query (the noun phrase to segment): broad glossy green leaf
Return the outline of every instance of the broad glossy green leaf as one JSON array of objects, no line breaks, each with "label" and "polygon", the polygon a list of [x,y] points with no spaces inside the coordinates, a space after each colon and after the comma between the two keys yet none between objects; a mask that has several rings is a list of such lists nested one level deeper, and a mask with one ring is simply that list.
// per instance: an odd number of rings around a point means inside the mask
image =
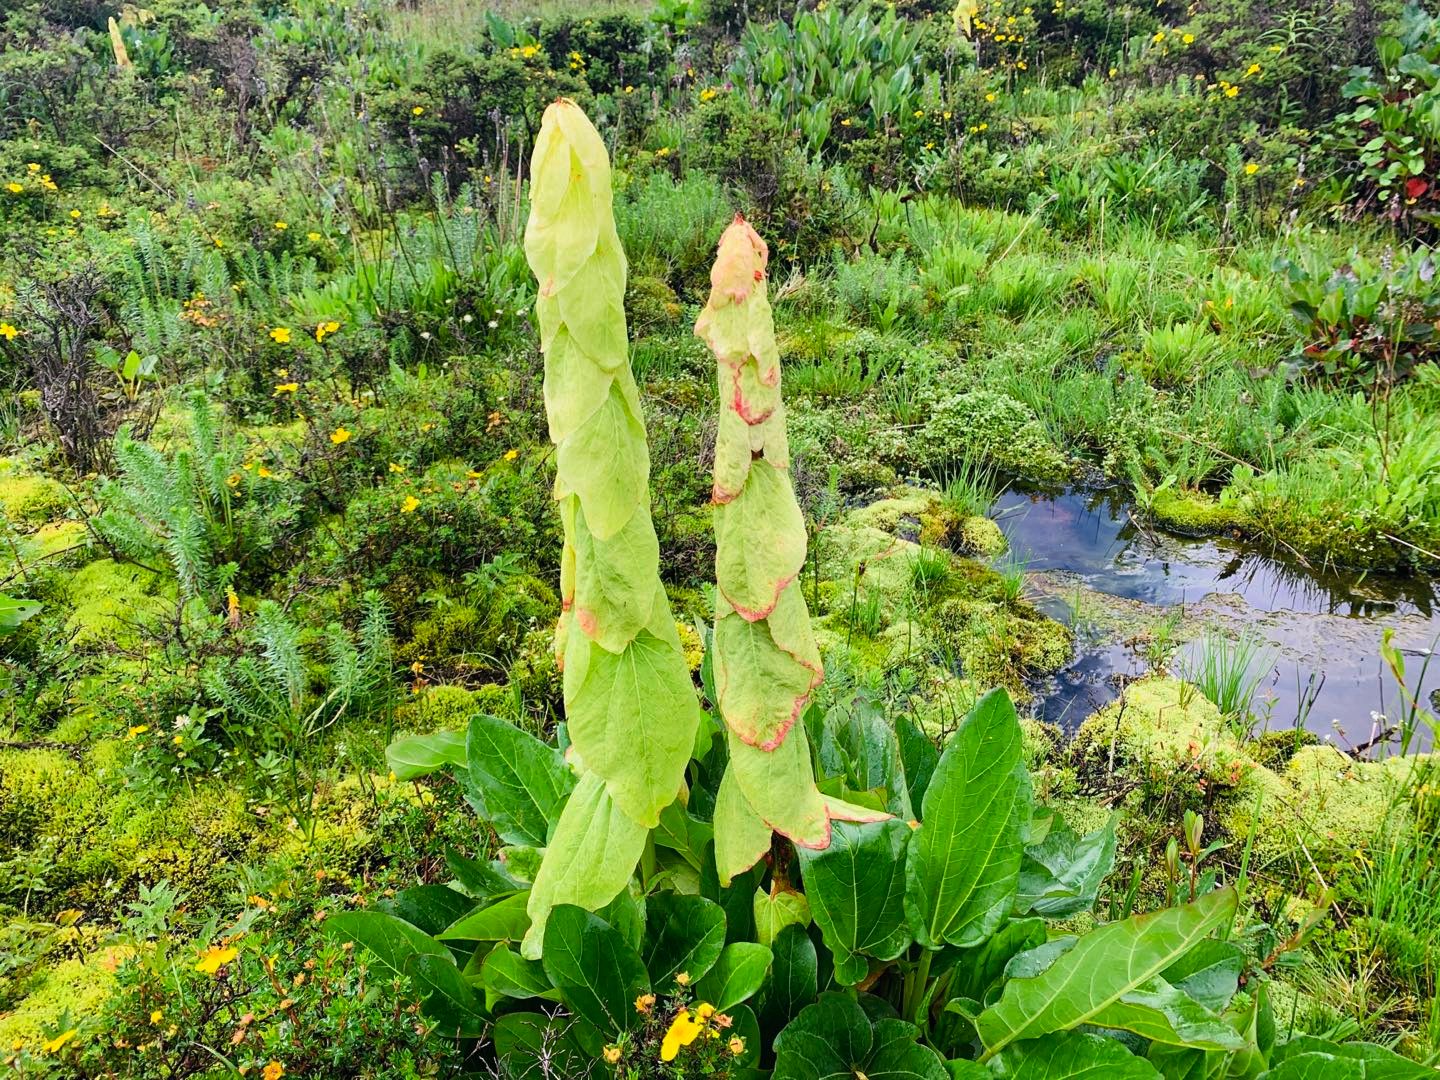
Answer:
[{"label": "broad glossy green leaf", "polygon": [[1042,918],[1011,919],[981,945],[960,951],[950,969],[954,972],[949,988],[949,998],[967,998],[984,1005],[989,1003],[990,992],[1004,975],[1007,965],[1019,953],[1039,947],[1046,941],[1046,927]]},{"label": "broad glossy green leaf", "polygon": [[522,892],[513,894],[464,915],[436,936],[443,941],[520,941],[530,927],[530,918],[527,912],[528,894]]},{"label": "broad glossy green leaf", "polygon": [[993,1075],[1011,1080],[1159,1080],[1160,1074],[1147,1060],[1134,1056],[1121,1042],[1091,1034],[1070,1033],[1049,1035],[1016,1043],[990,1062]]},{"label": "broad glossy green leaf", "polygon": [[724,912],[718,905],[703,897],[669,892],[657,892],[647,898],[645,916],[645,932],[642,955],[654,992],[664,993],[672,989],[676,974],[685,973],[692,983],[703,978],[720,958],[725,942],[726,922]]},{"label": "broad glossy green leaf", "polygon": [[1237,991],[1240,976],[1244,970],[1246,959],[1245,951],[1230,942],[1217,939],[1206,939],[1162,973],[1163,979],[1211,1011],[1220,1011],[1226,1008]]},{"label": "broad glossy green leaf", "polygon": [[561,993],[552,986],[540,962],[524,960],[518,953],[502,943],[488,952],[481,967],[481,979],[486,990],[496,995],[519,999],[543,998],[560,1001]]},{"label": "broad glossy green leaf", "polygon": [[428,734],[402,737],[390,743],[385,752],[388,767],[399,780],[408,781],[430,774],[450,766],[463,768],[467,765],[466,750],[466,733],[462,731],[439,731]]},{"label": "broad glossy green leaf", "polygon": [[925,795],[921,826],[910,839],[906,863],[906,910],[917,941],[932,950],[948,944],[964,947],[980,944],[1001,924],[1014,903],[1029,807],[1029,789],[1024,768],[1021,733],[1011,700],[1002,689],[985,694],[962,722],[945,749]]},{"label": "broad glossy green leaf", "polygon": [[1102,1027],[1128,1031],[1159,1043],[1209,1050],[1238,1050],[1244,1046],[1244,1041],[1230,1024],[1158,976],[1134,988],[1116,1000],[1093,1014],[1089,1022]]},{"label": "broad glossy green leaf", "polygon": [[777,1031],[790,1021],[804,1006],[814,1001],[818,992],[818,960],[816,948],[804,929],[798,926],[788,926],[775,937],[769,976],[754,1003],[755,1010],[765,1031]]},{"label": "broad glossy green leaf", "polygon": [[492,862],[472,859],[448,847],[445,852],[446,864],[458,885],[469,895],[479,901],[498,895],[518,890],[522,887],[520,883],[499,868]]},{"label": "broad glossy green leaf", "polygon": [[420,995],[422,1013],[437,1023],[437,1034],[450,1038],[477,1038],[484,1034],[487,1018],[483,1002],[450,959],[428,954],[417,954],[410,959],[406,968],[416,990]]},{"label": "broad glossy green leaf", "polygon": [[1233,919],[1237,902],[1235,891],[1228,887],[1209,894],[1188,905],[1109,923],[1079,938],[1038,974],[1009,978],[999,1000],[980,1015],[976,1027],[990,1056],[1015,1042],[1073,1028],[1091,1021],[1126,995],[1150,983],[1210,933]]},{"label": "broad glossy green leaf", "polygon": [[855,985],[869,973],[869,958],[884,961],[895,959],[912,941],[904,910],[904,859],[911,828],[903,821],[894,818],[869,824],[833,823],[830,847],[818,852],[798,848],[803,881],[814,919],[835,959],[836,978],[844,985]]},{"label": "broad glossy green leaf", "polygon": [[498,1017],[491,1035],[503,1075],[509,1080],[551,1080],[555,1077],[577,1080],[602,1077],[609,1071],[602,1061],[588,1053],[581,1047],[568,1018],[532,1012],[515,1012]]},{"label": "broad glossy green leaf", "polygon": [[769,971],[773,956],[771,949],[754,942],[742,941],[726,945],[714,966],[696,986],[695,992],[698,999],[712,1003],[718,1011],[725,1011],[749,999],[759,991]]},{"label": "broad glossy green leaf", "polygon": [[499,835],[506,843],[544,847],[551,823],[558,817],[562,804],[575,785],[575,778],[559,751],[507,721],[483,714],[472,717],[466,744],[469,784],[479,794],[486,815]]},{"label": "broad glossy green leaf", "polygon": [[383,964],[396,974],[406,975],[411,958],[417,955],[431,955],[453,964],[449,951],[442,943],[400,918],[384,912],[370,910],[344,912],[330,917],[325,923],[325,932],[331,936],[364,946]]},{"label": "broad glossy green leaf", "polygon": [[39,614],[43,607],[40,602],[13,598],[5,594],[0,594],[0,637],[10,634],[25,622]]},{"label": "broad glossy green leaf", "polygon": [[529,959],[539,959],[545,920],[553,905],[572,904],[595,910],[611,902],[628,883],[643,850],[647,831],[616,808],[597,773],[588,773],[581,778],[565,806],[529,895],[528,911],[532,928],[522,944],[522,954]]},{"label": "broad glossy green leaf", "polygon": [[[1323,1076],[1328,1080],[1333,1077],[1344,1080],[1354,1076],[1358,1080],[1434,1080],[1435,1070],[1403,1057],[1387,1048],[1368,1042],[1335,1043],[1311,1036],[1296,1036],[1275,1048],[1270,1072],[1264,1074],[1266,1080],[1309,1080]],[[1321,1064],[1329,1064],[1333,1071],[1329,1073],[1314,1071]]]},{"label": "broad glossy green leaf", "polygon": [[1044,840],[1026,848],[1021,867],[1015,909],[1018,914],[1033,913],[1051,918],[1063,917],[1093,909],[1102,883],[1115,864],[1117,814],[1113,814],[1104,827],[1083,837],[1078,836],[1057,813]]},{"label": "broad glossy green leaf", "polygon": [[939,753],[930,738],[907,716],[903,714],[895,717],[895,729],[904,773],[912,808],[921,807],[928,787],[939,761]]},{"label": "broad glossy green leaf", "polygon": [[650,990],[650,982],[640,955],[627,944],[619,933],[597,916],[573,905],[560,905],[552,910],[544,934],[543,967],[552,984],[561,991],[568,1005],[580,1016],[610,1035],[618,1035],[638,1025],[643,1019],[633,1006],[636,997]]},{"label": "broad glossy green leaf", "polygon": [[376,906],[380,910],[387,910],[428,934],[438,934],[477,906],[477,901],[463,893],[443,885],[422,885],[399,891],[393,900]]},{"label": "broad glossy green leaf", "polygon": [[872,1020],[858,1002],[840,993],[826,993],[815,1003],[804,1008],[775,1039],[776,1060],[772,1080],[852,1080],[860,1076],[898,1080],[949,1080],[949,1071],[935,1052],[917,1042],[918,1032],[914,1026],[899,1019]]},{"label": "broad glossy green leaf", "polygon": [[783,888],[774,892],[761,888],[754,893],[753,909],[757,940],[761,945],[772,946],[777,935],[788,926],[807,927],[811,920],[811,910],[806,894]]},{"label": "broad glossy green leaf", "polygon": [[910,798],[899,742],[894,728],[879,705],[868,695],[861,694],[832,708],[826,713],[817,753],[819,773],[827,777],[843,776],[848,787],[855,791],[882,791],[885,797],[884,809],[905,821],[915,818]]}]

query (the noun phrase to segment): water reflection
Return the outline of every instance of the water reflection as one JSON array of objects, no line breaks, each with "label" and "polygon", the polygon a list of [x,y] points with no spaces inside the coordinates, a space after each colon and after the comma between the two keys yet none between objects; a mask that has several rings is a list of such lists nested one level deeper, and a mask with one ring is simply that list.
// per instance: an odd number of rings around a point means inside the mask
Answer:
[{"label": "water reflection", "polygon": [[[1440,635],[1435,582],[1424,578],[1328,571],[1230,539],[1186,539],[1139,527],[1124,500],[1108,492],[1072,491],[1052,496],[1007,491],[992,510],[1011,543],[1011,558],[1023,560],[1032,572],[1061,572],[1057,577],[1115,597],[1167,609],[1183,606],[1188,615],[1235,630],[1250,627],[1266,644],[1253,672],[1261,681],[1256,703],[1261,725],[1276,729],[1301,724],[1343,746],[1359,745],[1375,735],[1371,712],[1399,713],[1399,693],[1377,654],[1383,629],[1394,629],[1397,647],[1421,657]],[[1142,673],[1146,665],[1123,644],[1102,640],[1081,649],[1074,664],[1042,690],[1041,714],[1069,729],[1117,694],[1121,677]],[[1068,620],[1068,606],[1060,594],[1040,598],[1048,613]],[[1197,643],[1182,648],[1177,664],[1196,658]],[[1423,694],[1440,679],[1440,670],[1431,670]]]}]

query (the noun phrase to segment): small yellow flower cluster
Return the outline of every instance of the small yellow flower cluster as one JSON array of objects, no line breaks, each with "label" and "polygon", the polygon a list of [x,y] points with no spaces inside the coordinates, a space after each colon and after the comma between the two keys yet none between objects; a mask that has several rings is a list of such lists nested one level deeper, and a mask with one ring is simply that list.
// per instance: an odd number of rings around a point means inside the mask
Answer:
[{"label": "small yellow flower cluster", "polygon": [[513,47],[508,51],[512,57],[519,58],[525,60],[533,59],[539,54],[540,50],[538,46],[534,45],[525,45],[518,47]]},{"label": "small yellow flower cluster", "polygon": [[325,337],[336,333],[341,329],[341,324],[336,321],[328,321],[317,325],[314,332],[315,339],[317,343],[323,343]]},{"label": "small yellow flower cluster", "polygon": [[[665,1062],[674,1061],[682,1047],[690,1045],[703,1035],[709,1038],[719,1038],[720,1031],[731,1026],[731,1018],[722,1013],[717,1013],[713,1005],[703,1002],[696,1005],[694,1010],[682,1009],[676,1014],[662,1041],[659,1058]],[[743,1038],[734,1035],[727,1044],[731,1054],[738,1057],[743,1054],[745,1046]]]}]

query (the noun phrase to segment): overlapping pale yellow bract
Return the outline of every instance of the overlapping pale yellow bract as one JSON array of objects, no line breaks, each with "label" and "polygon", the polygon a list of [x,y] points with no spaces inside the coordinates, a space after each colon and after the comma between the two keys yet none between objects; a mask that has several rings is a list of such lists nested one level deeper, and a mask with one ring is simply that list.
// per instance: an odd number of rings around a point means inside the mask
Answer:
[{"label": "overlapping pale yellow bract", "polygon": [[824,672],[798,579],[806,554],[805,525],[789,479],[789,453],[780,388],[780,366],[766,284],[767,246],[739,215],[720,239],[709,300],[694,328],[716,355],[720,408],[712,495],[715,506],[717,605],[713,658],[718,707],[726,725],[730,761],[718,794],[715,815],[716,860],[722,882],[756,862],[768,848],[771,829],[806,847],[823,848],[830,842],[830,820],[880,817],[825,797],[817,790],[804,726],[796,723]]},{"label": "overlapping pale yellow bract", "polygon": [[[531,161],[531,209],[525,236],[526,256],[538,282],[536,312],[544,355],[544,398],[558,468],[554,491],[564,528],[561,576],[562,613],[556,634],[557,657],[562,666],[567,724],[574,754],[588,778],[584,799],[572,796],[555,828],[528,904],[533,926],[524,946],[526,956],[537,956],[545,918],[554,903],[573,903],[593,909],[608,903],[629,878],[650,829],[677,795],[694,742],[700,712],[658,569],[658,545],[649,510],[649,458],[638,393],[630,367],[623,301],[627,268],[613,219],[609,157],[597,131],[574,102],[562,99],[547,107]],[[596,821],[608,822],[603,843],[593,842]]]}]

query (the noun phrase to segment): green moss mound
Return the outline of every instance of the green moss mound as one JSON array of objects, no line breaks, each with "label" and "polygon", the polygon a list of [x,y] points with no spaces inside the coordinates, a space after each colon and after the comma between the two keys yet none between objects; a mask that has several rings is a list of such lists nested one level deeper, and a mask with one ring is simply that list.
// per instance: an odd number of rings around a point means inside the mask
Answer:
[{"label": "green moss mound", "polygon": [[0,462],[0,508],[11,521],[23,525],[41,525],[65,513],[71,502],[65,487],[56,480],[30,472],[24,464],[13,458],[2,458]]}]

